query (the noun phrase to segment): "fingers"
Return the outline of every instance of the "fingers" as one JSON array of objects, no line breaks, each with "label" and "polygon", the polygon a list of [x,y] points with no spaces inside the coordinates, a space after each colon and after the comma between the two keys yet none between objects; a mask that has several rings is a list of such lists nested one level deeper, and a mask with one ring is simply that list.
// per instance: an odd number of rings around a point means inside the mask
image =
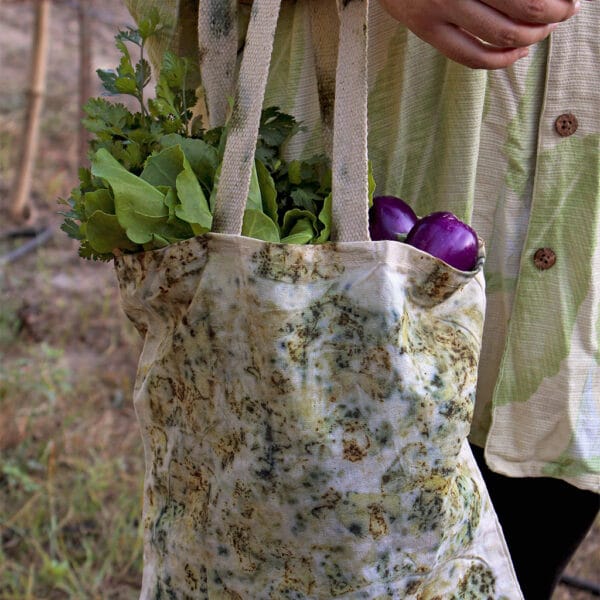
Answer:
[{"label": "fingers", "polygon": [[579,8],[579,0],[378,0],[384,9],[394,18],[403,23],[415,34],[451,59],[472,68],[499,69],[510,66],[528,53],[528,48],[546,38],[557,25],[577,13]]},{"label": "fingers", "polygon": [[484,3],[513,19],[523,22],[534,23],[543,23],[545,24],[563,22],[573,16],[579,9],[579,3],[573,0],[480,0]]},{"label": "fingers", "polygon": [[528,54],[528,47],[497,47],[485,43],[454,25],[445,24],[427,32],[427,38],[422,38],[433,46],[447,57],[459,63],[474,69],[485,69],[492,70],[505,68],[511,65]]},{"label": "fingers", "polygon": [[534,23],[515,21],[494,8],[477,0],[464,0],[464,10],[451,12],[446,15],[447,22],[460,28],[486,43],[502,48],[513,48],[529,46],[543,40],[549,35],[556,24]]}]

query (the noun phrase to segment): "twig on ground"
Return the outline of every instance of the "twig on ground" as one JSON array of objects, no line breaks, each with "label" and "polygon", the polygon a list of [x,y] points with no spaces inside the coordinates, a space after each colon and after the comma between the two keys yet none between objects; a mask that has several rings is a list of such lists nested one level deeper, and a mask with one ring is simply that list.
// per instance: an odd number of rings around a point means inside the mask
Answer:
[{"label": "twig on ground", "polygon": [[580,578],[568,575],[563,575],[561,578],[560,583],[567,586],[578,589],[583,590],[588,592],[594,596],[600,596],[600,585],[594,583]]},{"label": "twig on ground", "polygon": [[50,240],[56,231],[52,228],[48,227],[44,229],[37,235],[17,248],[0,257],[0,266],[16,261]]}]

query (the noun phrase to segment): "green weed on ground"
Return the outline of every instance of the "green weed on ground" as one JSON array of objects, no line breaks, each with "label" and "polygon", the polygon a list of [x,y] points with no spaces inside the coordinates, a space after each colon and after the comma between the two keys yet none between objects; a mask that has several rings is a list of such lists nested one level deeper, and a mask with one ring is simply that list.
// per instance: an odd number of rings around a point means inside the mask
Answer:
[{"label": "green weed on ground", "polygon": [[49,246],[39,257],[32,256],[0,277],[0,599],[5,600],[131,600],[139,598],[142,550],[140,521],[142,496],[143,452],[131,400],[131,391],[139,347],[119,308],[110,268],[80,269],[80,262],[65,261],[61,248]]}]

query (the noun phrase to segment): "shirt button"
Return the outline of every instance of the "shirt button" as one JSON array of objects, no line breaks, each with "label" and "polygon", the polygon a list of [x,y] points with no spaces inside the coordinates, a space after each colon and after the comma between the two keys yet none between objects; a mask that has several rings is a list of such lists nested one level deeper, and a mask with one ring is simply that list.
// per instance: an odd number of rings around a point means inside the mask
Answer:
[{"label": "shirt button", "polygon": [[574,114],[570,113],[564,113],[557,118],[555,122],[555,128],[558,134],[563,137],[567,137],[575,133],[578,127],[578,121]]},{"label": "shirt button", "polygon": [[546,270],[551,268],[555,264],[556,260],[556,255],[554,251],[550,248],[539,248],[535,253],[533,259],[535,265],[538,269],[542,270]]}]

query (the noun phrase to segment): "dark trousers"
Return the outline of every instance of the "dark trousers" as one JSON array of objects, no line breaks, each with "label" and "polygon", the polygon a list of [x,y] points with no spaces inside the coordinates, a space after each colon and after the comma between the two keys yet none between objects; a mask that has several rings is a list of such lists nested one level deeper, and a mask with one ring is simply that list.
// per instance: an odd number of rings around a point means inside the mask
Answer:
[{"label": "dark trousers", "polygon": [[490,496],[502,527],[518,578],[526,600],[549,600],[566,566],[591,528],[600,509],[600,495],[577,488],[561,480],[550,478],[511,478],[492,472],[485,463],[482,449],[472,445],[472,449],[489,491]]}]

